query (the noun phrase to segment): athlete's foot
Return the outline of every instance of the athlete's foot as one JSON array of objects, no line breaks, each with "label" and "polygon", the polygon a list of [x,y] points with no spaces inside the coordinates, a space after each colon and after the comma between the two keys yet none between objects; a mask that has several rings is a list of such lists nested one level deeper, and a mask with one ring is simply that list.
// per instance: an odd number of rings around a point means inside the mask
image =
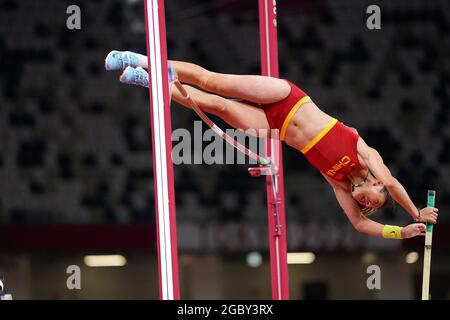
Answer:
[{"label": "athlete's foot", "polygon": [[139,64],[139,62],[137,54],[129,51],[117,51],[115,50],[110,52],[107,56],[105,60],[105,70],[122,70],[128,67],[137,67]]},{"label": "athlete's foot", "polygon": [[120,77],[120,80],[122,83],[138,85],[145,87],[149,87],[149,76],[146,70],[141,67],[134,68],[129,66],[125,68],[125,69]]},{"label": "athlete's foot", "polygon": [[[120,80],[122,83],[138,85],[145,87],[149,87],[149,75],[147,71],[141,67],[136,68],[127,66],[120,77]],[[168,79],[170,83],[176,80],[178,76],[176,72],[171,63],[168,63]]]}]

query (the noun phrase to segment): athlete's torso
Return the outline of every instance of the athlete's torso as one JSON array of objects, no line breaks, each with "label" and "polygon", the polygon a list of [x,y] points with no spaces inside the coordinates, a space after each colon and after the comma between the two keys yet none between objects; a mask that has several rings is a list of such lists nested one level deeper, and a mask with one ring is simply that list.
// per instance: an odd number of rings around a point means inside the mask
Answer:
[{"label": "athlete's torso", "polygon": [[[334,123],[333,118],[321,110],[312,102],[304,104],[296,113],[292,119],[286,131],[285,142],[300,151],[310,150],[304,153],[309,162],[322,172],[337,182],[344,182],[348,181],[348,176],[361,176],[361,172],[365,169],[365,163],[362,159],[357,150],[357,144],[359,137],[355,130],[347,127],[341,123],[337,123],[317,142],[317,138],[326,128]],[[311,143],[315,143],[312,148]]]},{"label": "athlete's torso", "polygon": [[333,118],[318,108],[314,102],[308,102],[303,105],[295,114],[290,122],[286,131],[285,142],[292,147],[300,151],[313,139],[322,131]]}]

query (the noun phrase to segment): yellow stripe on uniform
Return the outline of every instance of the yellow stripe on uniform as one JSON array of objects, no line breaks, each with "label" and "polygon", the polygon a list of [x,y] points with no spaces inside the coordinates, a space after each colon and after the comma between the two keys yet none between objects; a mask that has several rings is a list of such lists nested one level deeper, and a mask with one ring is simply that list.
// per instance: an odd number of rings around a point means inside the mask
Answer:
[{"label": "yellow stripe on uniform", "polygon": [[280,133],[280,140],[284,140],[287,128],[292,118],[298,109],[304,104],[312,101],[310,97],[309,96],[305,96],[299,100],[289,112],[283,123]]},{"label": "yellow stripe on uniform", "polygon": [[304,155],[306,153],[316,144],[330,131],[337,122],[337,119],[332,119],[327,125],[321,132],[306,145],[301,151]]}]

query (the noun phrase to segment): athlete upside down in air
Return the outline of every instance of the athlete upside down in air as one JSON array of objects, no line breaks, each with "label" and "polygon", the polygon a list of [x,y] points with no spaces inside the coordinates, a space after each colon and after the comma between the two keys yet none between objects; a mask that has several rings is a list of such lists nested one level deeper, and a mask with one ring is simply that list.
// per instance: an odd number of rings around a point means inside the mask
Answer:
[{"label": "athlete upside down in air", "polygon": [[[371,236],[390,238],[409,238],[424,234],[426,228],[424,222],[436,223],[438,216],[438,208],[417,208],[402,185],[390,172],[377,150],[368,146],[354,128],[349,127],[322,111],[303,91],[287,80],[263,76],[223,74],[209,71],[195,64],[177,61],[169,61],[169,73],[176,73],[191,97],[203,111],[218,116],[236,129],[279,129],[281,140],[304,154],[308,161],[320,171],[325,179],[331,186],[340,205],[355,229]],[[105,69],[110,70],[124,70],[120,78],[121,82],[148,87],[149,82],[148,73],[142,68],[148,68],[147,57],[133,52],[111,51],[105,61]],[[404,227],[383,225],[368,218],[368,216],[386,203],[390,196],[412,216],[415,222]],[[189,107],[188,101],[177,90],[173,90],[172,99],[184,106]],[[201,88],[205,91],[195,88],[191,85]]]}]

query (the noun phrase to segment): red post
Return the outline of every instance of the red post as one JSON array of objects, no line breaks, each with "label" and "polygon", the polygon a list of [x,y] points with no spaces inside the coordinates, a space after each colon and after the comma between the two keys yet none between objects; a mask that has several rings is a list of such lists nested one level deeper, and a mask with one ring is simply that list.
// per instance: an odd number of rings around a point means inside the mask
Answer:
[{"label": "red post", "polygon": [[[272,291],[272,299],[277,300],[285,300],[289,299],[289,289],[287,259],[286,223],[284,205],[284,184],[283,173],[282,150],[280,141],[276,138],[266,139],[266,152],[268,157],[275,161],[274,165],[278,168],[277,172],[272,176],[266,175],[268,212],[268,222],[270,250]],[[274,77],[279,77],[278,68],[277,25],[276,10],[276,0],[259,0],[259,6],[260,50],[262,75]]]},{"label": "red post", "polygon": [[180,299],[178,269],[178,260],[176,228],[175,196],[172,157],[170,99],[168,78],[166,34],[165,25],[164,0],[144,0],[145,10],[147,52],[150,77],[150,111],[151,117],[154,183],[157,233],[158,263],[160,298],[164,300]]}]

